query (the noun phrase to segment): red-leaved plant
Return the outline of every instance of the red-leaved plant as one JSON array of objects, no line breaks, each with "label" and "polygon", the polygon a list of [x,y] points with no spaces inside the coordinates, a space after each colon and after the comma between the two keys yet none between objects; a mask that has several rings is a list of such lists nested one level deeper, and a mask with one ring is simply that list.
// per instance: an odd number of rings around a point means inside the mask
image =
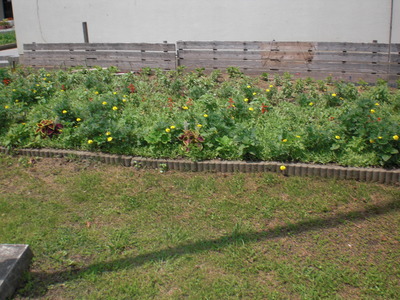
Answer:
[{"label": "red-leaved plant", "polygon": [[49,137],[51,138],[55,135],[57,135],[61,133],[63,126],[63,125],[52,120],[42,120],[41,122],[37,124],[38,129],[37,127],[36,133],[40,134],[43,138]]}]

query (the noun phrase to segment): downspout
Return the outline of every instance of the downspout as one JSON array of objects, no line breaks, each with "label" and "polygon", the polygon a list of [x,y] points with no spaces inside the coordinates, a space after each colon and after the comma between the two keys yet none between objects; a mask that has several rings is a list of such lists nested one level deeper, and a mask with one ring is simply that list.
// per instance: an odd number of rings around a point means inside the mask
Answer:
[{"label": "downspout", "polygon": [[394,7],[393,9],[394,4],[394,0],[391,0],[390,13],[390,22],[389,33],[388,50],[388,79],[390,78],[391,68],[391,54],[392,36],[392,31],[393,17],[393,13]]}]

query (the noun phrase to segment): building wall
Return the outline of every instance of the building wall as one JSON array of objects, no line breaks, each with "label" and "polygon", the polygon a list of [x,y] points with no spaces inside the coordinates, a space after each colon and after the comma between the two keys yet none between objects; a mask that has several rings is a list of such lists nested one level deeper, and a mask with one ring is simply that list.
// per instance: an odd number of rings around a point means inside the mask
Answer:
[{"label": "building wall", "polygon": [[[13,0],[13,9],[19,49],[21,54],[23,43],[84,42],[82,22],[87,22],[90,42],[174,42],[180,40],[215,40],[302,41],[363,42],[379,41],[386,44],[389,40],[390,14],[391,0],[120,0],[116,1],[106,0]],[[400,0],[394,0],[394,15],[392,43],[400,43]]]}]

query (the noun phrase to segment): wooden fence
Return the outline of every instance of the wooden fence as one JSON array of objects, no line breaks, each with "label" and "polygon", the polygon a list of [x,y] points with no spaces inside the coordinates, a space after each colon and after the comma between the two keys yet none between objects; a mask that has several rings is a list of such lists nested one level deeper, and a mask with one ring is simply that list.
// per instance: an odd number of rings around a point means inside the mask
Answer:
[{"label": "wooden fence", "polygon": [[74,66],[83,66],[88,67],[99,66],[103,67],[116,66],[122,71],[138,70],[144,67],[159,68],[166,70],[172,70],[179,66],[185,66],[190,70],[201,68],[208,70],[220,69],[224,70],[229,67],[236,67],[248,74],[258,74],[265,73],[274,74],[288,72],[300,77],[311,77],[317,79],[322,79],[330,76],[334,79],[342,79],[348,81],[358,81],[362,79],[368,82],[375,82],[379,77],[392,83],[400,79],[400,44],[364,43],[299,42],[240,42],[214,41],[210,42],[188,41],[180,41],[175,44],[166,43],[150,44],[146,43],[112,44],[91,43],[71,44],[25,44],[22,64],[38,67],[51,67],[66,68]]},{"label": "wooden fence", "polygon": [[175,44],[165,43],[90,43],[48,43],[38,44],[24,44],[24,52],[22,60],[22,64],[35,67],[52,68],[66,68],[79,66],[92,67],[97,66],[106,67],[113,66],[117,67],[122,71],[138,70],[145,67],[156,68],[160,68],[166,70],[172,70],[176,68],[176,48]]},{"label": "wooden fence", "polygon": [[183,65],[191,69],[199,68],[212,69],[225,69],[230,66],[238,67],[246,73],[251,74],[272,73],[270,74],[289,72],[301,77],[324,78],[331,76],[336,79],[355,81],[362,80],[375,82],[377,78],[393,81],[400,79],[400,44],[392,44],[389,52],[389,45],[377,43],[340,43],[316,42],[217,42],[179,41],[177,45],[178,53],[178,65]]}]

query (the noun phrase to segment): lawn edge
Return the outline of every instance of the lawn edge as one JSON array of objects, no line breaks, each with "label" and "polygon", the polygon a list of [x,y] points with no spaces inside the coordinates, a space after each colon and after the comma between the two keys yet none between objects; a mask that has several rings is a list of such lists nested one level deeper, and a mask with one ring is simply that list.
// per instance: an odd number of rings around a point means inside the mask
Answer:
[{"label": "lawn edge", "polygon": [[243,173],[266,172],[280,173],[286,176],[314,177],[344,179],[368,182],[375,182],[383,184],[400,185],[400,169],[387,170],[382,168],[371,168],[347,167],[332,165],[324,165],[308,163],[288,163],[272,161],[261,161],[257,162],[247,161],[232,161],[218,160],[196,161],[181,159],[159,159],[122,155],[74,150],[54,149],[29,149],[31,148],[9,150],[8,148],[0,146],[0,153],[20,155],[34,157],[72,157],[80,159],[90,159],[97,160],[103,163],[130,167],[169,170],[188,172],[219,172],[226,173],[239,172]]}]

